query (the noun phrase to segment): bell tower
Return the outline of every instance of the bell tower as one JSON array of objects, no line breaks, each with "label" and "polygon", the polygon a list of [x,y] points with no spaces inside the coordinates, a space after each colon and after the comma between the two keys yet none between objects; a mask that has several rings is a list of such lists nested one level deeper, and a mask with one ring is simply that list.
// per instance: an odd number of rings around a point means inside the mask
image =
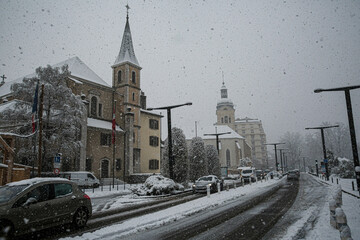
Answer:
[{"label": "bell tower", "polygon": [[227,125],[231,127],[234,123],[235,121],[235,111],[233,102],[228,98],[228,94],[227,89],[223,80],[222,86],[220,90],[221,99],[218,101],[216,110],[217,120],[217,124],[220,125]]},{"label": "bell tower", "polygon": [[[129,11],[130,7],[126,5],[127,10],[126,23],[119,53],[112,67],[113,76],[112,85],[116,93],[123,95],[123,103],[117,105],[117,110],[126,114],[131,113],[133,116],[132,124],[134,125],[130,128],[131,132],[127,132],[127,141],[132,142],[133,154],[127,154],[127,166],[132,166],[133,168],[129,170],[129,174],[132,174],[138,162],[140,164],[140,122],[141,94],[141,81],[140,74],[141,68],[135,54],[129,22]],[[124,126],[128,126],[126,122]]]}]

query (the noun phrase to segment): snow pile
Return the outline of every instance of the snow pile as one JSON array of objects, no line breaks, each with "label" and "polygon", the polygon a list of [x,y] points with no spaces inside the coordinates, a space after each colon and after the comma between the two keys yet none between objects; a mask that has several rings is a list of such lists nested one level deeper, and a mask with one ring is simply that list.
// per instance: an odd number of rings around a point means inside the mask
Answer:
[{"label": "snow pile", "polygon": [[139,186],[140,187],[135,187],[131,188],[131,191],[135,194],[144,196],[155,195],[160,195],[169,194],[173,193],[177,191],[183,191],[185,187],[180,184],[176,183],[172,180],[161,175],[152,175],[146,179],[145,183]]}]

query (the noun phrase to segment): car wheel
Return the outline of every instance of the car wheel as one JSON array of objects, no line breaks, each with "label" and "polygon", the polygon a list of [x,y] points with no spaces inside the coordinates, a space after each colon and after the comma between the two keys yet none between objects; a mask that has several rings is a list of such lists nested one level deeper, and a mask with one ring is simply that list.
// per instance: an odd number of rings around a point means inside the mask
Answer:
[{"label": "car wheel", "polygon": [[0,221],[0,239],[12,239],[12,238],[14,235],[14,229],[12,224],[6,221]]},{"label": "car wheel", "polygon": [[76,228],[81,228],[85,226],[87,222],[88,218],[88,214],[85,208],[81,208],[76,211],[76,212],[73,219],[73,223]]}]

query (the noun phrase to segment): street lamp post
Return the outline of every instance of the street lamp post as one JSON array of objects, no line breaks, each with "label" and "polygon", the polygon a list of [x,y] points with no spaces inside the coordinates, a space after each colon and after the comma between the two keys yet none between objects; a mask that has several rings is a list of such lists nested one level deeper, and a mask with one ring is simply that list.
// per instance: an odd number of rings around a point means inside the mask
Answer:
[{"label": "street lamp post", "polygon": [[222,135],[227,134],[231,134],[231,132],[229,132],[217,133],[217,128],[215,128],[216,133],[208,134],[204,134],[204,136],[216,136],[216,145],[218,154],[219,156],[219,136]]},{"label": "street lamp post", "polygon": [[[280,159],[281,169],[284,173],[284,165],[286,165],[282,163],[284,163],[283,160],[283,154],[286,153],[282,151],[284,150],[288,150],[286,149],[278,149],[280,152]],[[285,162],[285,159],[284,160]]]},{"label": "street lamp post", "polygon": [[274,146],[275,154],[276,169],[276,171],[278,171],[278,167],[277,154],[277,145],[284,144],[286,143],[269,143],[267,144],[263,144],[266,145],[273,145]]},{"label": "street lamp post", "polygon": [[324,129],[330,128],[339,127],[339,125],[332,125],[334,126],[329,126],[315,127],[311,127],[305,128],[306,130],[313,129],[319,129],[321,130],[321,134],[323,150],[323,157],[325,165],[326,177],[327,182],[329,179],[328,162],[328,160],[326,154],[325,140],[324,135]]},{"label": "street lamp post", "polygon": [[360,174],[359,157],[357,147],[356,136],[354,123],[352,111],[351,99],[350,94],[350,90],[360,88],[360,85],[356,85],[354,86],[342,87],[338,88],[326,89],[315,89],[314,91],[315,93],[319,93],[325,91],[344,91],[345,93],[345,97],[346,101],[348,118],[349,124],[350,133],[352,146],[353,158],[356,176],[357,183],[357,187],[360,194]]},{"label": "street lamp post", "polygon": [[171,109],[181,107],[181,106],[192,105],[191,101],[187,103],[176,105],[168,106],[156,108],[148,108],[146,109],[150,111],[155,110],[167,110],[167,114],[168,132],[168,146],[169,164],[169,171],[170,179],[173,179],[173,166],[174,162],[172,150],[172,143],[171,124]]}]

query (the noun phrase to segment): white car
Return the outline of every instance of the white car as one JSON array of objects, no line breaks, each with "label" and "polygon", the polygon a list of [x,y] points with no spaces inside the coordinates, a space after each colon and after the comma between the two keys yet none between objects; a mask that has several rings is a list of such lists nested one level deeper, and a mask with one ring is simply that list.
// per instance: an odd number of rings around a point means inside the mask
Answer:
[{"label": "white car", "polygon": [[80,172],[64,172],[60,173],[60,177],[65,178],[74,182],[78,185],[82,187],[99,187],[100,183],[100,181],[90,172],[82,172],[78,171]]}]

